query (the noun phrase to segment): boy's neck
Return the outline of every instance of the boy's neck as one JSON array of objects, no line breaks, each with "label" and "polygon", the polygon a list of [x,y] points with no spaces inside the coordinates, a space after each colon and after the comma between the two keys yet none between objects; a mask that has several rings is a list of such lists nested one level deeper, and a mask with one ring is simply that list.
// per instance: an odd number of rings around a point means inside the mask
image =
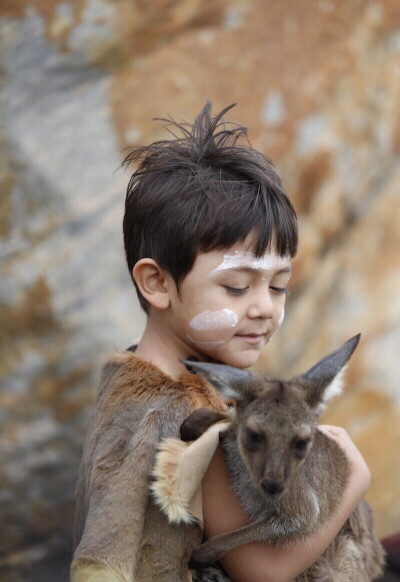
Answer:
[{"label": "boy's neck", "polygon": [[148,317],[145,330],[137,347],[134,353],[142,359],[149,361],[158,367],[165,373],[177,380],[186,369],[184,365],[179,360],[179,358],[186,359],[190,356],[196,356],[201,362],[206,359],[204,355],[187,345],[168,330],[163,327],[152,317]]}]

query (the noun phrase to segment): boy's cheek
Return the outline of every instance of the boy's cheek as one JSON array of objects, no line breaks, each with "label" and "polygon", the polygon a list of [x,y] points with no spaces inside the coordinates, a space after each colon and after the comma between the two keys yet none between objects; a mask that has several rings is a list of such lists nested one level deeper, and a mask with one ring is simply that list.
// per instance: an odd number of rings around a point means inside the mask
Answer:
[{"label": "boy's cheek", "polygon": [[272,327],[272,331],[269,336],[266,342],[270,342],[279,330],[284,320],[285,311],[283,306],[279,314],[276,318],[275,317],[273,323]]},{"label": "boy's cheek", "polygon": [[203,334],[201,335],[197,334],[193,334],[190,330],[190,332],[186,334],[186,339],[190,342],[197,348],[201,350],[217,350],[219,351],[224,349],[229,338],[225,339],[219,334]]},{"label": "boy's cheek", "polygon": [[279,329],[284,320],[285,312],[285,307],[283,304],[281,311],[280,315],[279,316],[278,323],[278,327]]}]

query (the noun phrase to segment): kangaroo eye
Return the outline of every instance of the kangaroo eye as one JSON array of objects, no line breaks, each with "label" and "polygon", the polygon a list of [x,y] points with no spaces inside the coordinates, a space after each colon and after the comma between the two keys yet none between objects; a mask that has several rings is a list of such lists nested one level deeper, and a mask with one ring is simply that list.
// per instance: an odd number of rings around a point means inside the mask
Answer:
[{"label": "kangaroo eye", "polygon": [[251,429],[247,428],[246,430],[246,434],[249,440],[253,443],[258,443],[262,441],[262,435],[256,432]]},{"label": "kangaroo eye", "polygon": [[297,451],[303,452],[306,448],[309,442],[310,442],[309,439],[298,439],[295,443],[295,447]]}]

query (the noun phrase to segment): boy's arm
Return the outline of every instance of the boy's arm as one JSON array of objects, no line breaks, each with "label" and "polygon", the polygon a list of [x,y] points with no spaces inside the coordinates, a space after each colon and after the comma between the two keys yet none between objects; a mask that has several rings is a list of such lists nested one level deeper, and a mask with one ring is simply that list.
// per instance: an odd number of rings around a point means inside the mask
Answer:
[{"label": "boy's arm", "polygon": [[[320,427],[327,436],[331,437],[343,448],[350,463],[350,478],[338,508],[325,525],[322,531],[309,536],[307,540],[289,548],[275,547],[267,543],[250,543],[239,547],[226,554],[221,561],[227,572],[234,582],[289,582],[313,564],[329,545],[368,490],[370,483],[370,473],[361,455],[343,428],[324,425]],[[231,487],[230,480],[222,450],[219,446],[203,479],[203,506],[205,534],[206,538],[237,529],[250,523]]]},{"label": "boy's arm", "polygon": [[143,418],[133,436],[128,439],[125,433],[117,436],[110,447],[99,446],[92,452],[93,460],[89,481],[88,502],[88,512],[82,537],[75,551],[71,570],[73,582],[90,579],[89,573],[103,576],[100,580],[125,580],[132,579],[136,565],[149,493],[148,482],[153,462],[155,449],[158,442],[164,414],[153,407]]}]

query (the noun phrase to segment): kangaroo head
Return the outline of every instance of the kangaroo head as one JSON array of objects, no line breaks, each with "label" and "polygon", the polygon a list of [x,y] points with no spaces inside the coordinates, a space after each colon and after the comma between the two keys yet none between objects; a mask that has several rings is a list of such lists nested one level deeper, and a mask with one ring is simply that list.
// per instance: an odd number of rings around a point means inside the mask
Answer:
[{"label": "kangaroo head", "polygon": [[225,397],[236,401],[236,418],[234,422],[237,429],[236,437],[240,453],[245,462],[256,488],[269,501],[275,502],[282,498],[289,489],[291,478],[304,462],[310,450],[320,415],[327,401],[341,392],[343,372],[360,339],[360,333],[348,341],[344,345],[321,360],[305,373],[286,380],[270,378],[260,373],[250,372],[219,364],[184,361],[187,365],[198,370]]}]

